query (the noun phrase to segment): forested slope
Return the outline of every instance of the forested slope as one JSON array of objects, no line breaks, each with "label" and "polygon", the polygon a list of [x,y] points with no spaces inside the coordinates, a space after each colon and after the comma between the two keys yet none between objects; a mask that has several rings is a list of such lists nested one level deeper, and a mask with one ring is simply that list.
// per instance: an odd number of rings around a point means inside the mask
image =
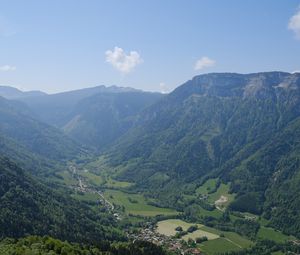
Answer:
[{"label": "forested slope", "polygon": [[92,243],[102,240],[121,240],[125,237],[115,228],[116,224],[112,216],[104,213],[100,213],[100,209],[95,211],[91,209],[88,205],[75,200],[65,193],[52,190],[33,178],[26,173],[14,163],[6,158],[0,157],[0,164],[0,238],[7,237],[22,237],[26,235],[48,235],[65,240]]},{"label": "forested slope", "polygon": [[[300,208],[298,198],[299,194],[299,179],[298,152],[300,105],[300,75],[280,72],[271,72],[245,75],[239,74],[210,74],[198,76],[179,87],[175,91],[144,111],[140,114],[135,125],[106,155],[107,165],[119,170],[119,179],[137,183],[135,189],[156,197],[165,205],[174,206],[179,198],[178,189],[184,190],[195,188],[208,178],[219,177],[225,182],[231,182],[231,192],[237,193],[237,198],[232,207],[237,210],[262,214],[271,219],[272,224],[291,233],[296,234],[300,233],[299,219],[292,215]],[[288,209],[290,216],[288,222],[284,216],[284,211]],[[245,204],[253,204],[246,208]]]}]

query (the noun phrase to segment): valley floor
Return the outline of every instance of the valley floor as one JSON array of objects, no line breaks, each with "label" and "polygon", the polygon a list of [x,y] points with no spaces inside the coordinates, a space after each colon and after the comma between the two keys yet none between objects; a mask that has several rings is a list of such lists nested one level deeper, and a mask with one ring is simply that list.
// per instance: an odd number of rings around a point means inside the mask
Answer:
[{"label": "valley floor", "polygon": [[[148,241],[165,247],[169,250],[178,253],[191,252],[196,255],[198,250],[205,254],[210,255],[225,252],[239,251],[246,248],[252,247],[255,243],[248,238],[232,231],[222,231],[212,227],[205,226],[202,224],[188,222],[180,219],[180,213],[172,209],[153,206],[154,199],[145,198],[143,194],[131,193],[126,192],[126,188],[133,184],[116,181],[111,177],[106,175],[98,175],[84,168],[79,167],[72,163],[66,171],[62,173],[63,183],[72,188],[74,192],[73,197],[82,201],[91,202],[104,206],[120,223],[125,222],[129,222],[134,225],[139,224],[135,231],[131,229],[126,230],[128,238],[134,241],[139,240]],[[222,183],[216,187],[217,179],[210,179],[197,189],[195,194],[202,199],[215,206],[215,210],[210,211],[203,209],[198,212],[204,216],[221,217],[229,203],[234,200],[234,194],[229,194],[229,186]],[[294,239],[270,228],[262,225],[257,235],[260,239],[269,239],[278,242],[283,242]],[[197,225],[197,230],[178,236],[179,232],[174,229],[181,227],[183,231],[187,231],[192,225]],[[241,217],[250,220],[258,221],[258,216],[245,213],[238,216],[231,216],[237,218]],[[196,242],[198,238],[207,238],[207,240]],[[155,220],[162,216],[165,220]]]}]

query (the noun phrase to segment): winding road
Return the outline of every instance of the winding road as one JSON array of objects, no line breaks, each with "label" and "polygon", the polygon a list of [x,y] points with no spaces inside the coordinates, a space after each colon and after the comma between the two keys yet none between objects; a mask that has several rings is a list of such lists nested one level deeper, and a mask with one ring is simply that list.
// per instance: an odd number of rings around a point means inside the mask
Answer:
[{"label": "winding road", "polygon": [[72,174],[72,177],[78,180],[78,189],[82,192],[86,192],[95,194],[99,195],[101,199],[100,200],[108,209],[111,213],[114,213],[115,208],[113,204],[105,198],[102,192],[93,188],[89,187],[88,186],[88,185],[84,183],[81,177],[78,173],[76,166],[70,164],[69,169]]}]

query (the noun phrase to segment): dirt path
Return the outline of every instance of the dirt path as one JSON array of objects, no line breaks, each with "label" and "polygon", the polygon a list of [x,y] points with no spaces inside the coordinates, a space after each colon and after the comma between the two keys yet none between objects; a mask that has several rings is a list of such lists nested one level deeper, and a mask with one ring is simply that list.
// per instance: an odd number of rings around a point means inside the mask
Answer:
[{"label": "dirt path", "polygon": [[223,212],[225,210],[224,206],[222,209],[222,207],[226,202],[228,202],[228,198],[226,196],[222,195],[221,196],[218,200],[216,200],[214,204],[215,204],[215,207],[219,210]]},{"label": "dirt path", "polygon": [[223,238],[226,240],[230,242],[236,246],[242,249],[243,247],[238,244],[227,238]]}]

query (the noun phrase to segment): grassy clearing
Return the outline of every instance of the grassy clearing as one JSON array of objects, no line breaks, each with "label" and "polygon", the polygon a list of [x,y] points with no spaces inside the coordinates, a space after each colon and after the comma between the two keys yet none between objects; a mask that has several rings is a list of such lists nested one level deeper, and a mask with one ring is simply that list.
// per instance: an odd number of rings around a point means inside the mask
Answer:
[{"label": "grassy clearing", "polygon": [[104,196],[110,201],[115,204],[120,206],[124,206],[126,214],[128,214],[146,216],[167,215],[176,215],[177,213],[176,211],[171,209],[165,208],[161,208],[150,205],[147,204],[147,200],[140,194],[130,194],[117,190],[109,190],[109,189],[104,192]]},{"label": "grassy clearing", "polygon": [[[244,248],[250,247],[253,243],[249,240],[233,232],[225,232],[199,224],[196,224],[197,225],[199,229],[182,237],[182,239],[186,241],[190,238],[195,240],[197,237],[201,237],[206,236],[210,240],[199,245],[199,248],[203,250],[207,255],[230,251],[240,250]],[[157,223],[157,231],[161,234],[169,236],[174,236],[176,233],[175,227],[181,226],[183,230],[187,230],[191,226],[195,224],[189,223],[182,220],[176,219],[170,219],[168,220],[161,221]],[[224,233],[224,237],[220,237],[220,233]]]},{"label": "grassy clearing", "polygon": [[85,178],[86,178],[88,182],[96,186],[101,186],[104,182],[103,178],[102,177],[91,172],[87,172],[83,171],[84,172],[80,172],[80,175]]},{"label": "grassy clearing", "polygon": [[133,185],[133,183],[121,181],[118,181],[111,178],[107,178],[106,180],[105,187],[108,188],[125,188],[129,187]]},{"label": "grassy clearing", "polygon": [[201,195],[207,195],[207,202],[213,204],[222,197],[225,198],[225,201],[218,204],[219,207],[222,208],[227,207],[234,199],[234,194],[230,194],[229,191],[229,184],[227,184],[221,183],[217,190],[213,193],[209,193],[215,189],[218,181],[218,179],[209,179],[201,186],[196,189],[196,194]]},{"label": "grassy clearing", "polygon": [[202,226],[201,229],[214,234],[219,235],[222,233],[224,234],[224,238],[228,239],[232,242],[236,244],[236,246],[244,248],[246,248],[253,244],[253,242],[245,238],[234,232],[226,232],[222,231],[212,228],[206,226]]},{"label": "grassy clearing", "polygon": [[292,240],[295,239],[294,237],[285,235],[279,231],[275,231],[274,229],[270,228],[269,228],[262,226],[259,231],[257,236],[262,239],[267,239],[275,241],[281,243],[283,243],[288,240]]},{"label": "grassy clearing", "polygon": [[234,199],[234,195],[229,193],[229,184],[224,184],[222,183],[219,187],[215,193],[209,194],[208,201],[212,203],[213,203],[217,200],[222,196],[225,196],[228,200],[227,202],[222,205],[227,206],[228,206],[230,202],[232,202]]},{"label": "grassy clearing", "polygon": [[[188,223],[182,220],[178,219],[168,219],[170,220],[159,221],[157,224],[157,231],[161,234],[163,234],[167,236],[174,236],[176,233],[175,227],[181,226],[184,231],[185,231],[191,226],[196,224],[194,224]],[[203,225],[197,224],[199,228],[200,227]]]},{"label": "grassy clearing", "polygon": [[201,237],[205,237],[205,235],[208,239],[209,240],[213,240],[219,238],[219,235],[214,234],[210,232],[205,231],[200,229],[197,230],[191,233],[187,233],[189,234],[183,236],[182,239],[186,241],[188,241],[191,237],[191,239],[196,240],[196,238]]},{"label": "grassy clearing", "polygon": [[81,172],[80,175],[84,177],[92,184],[98,186],[102,186],[109,189],[111,188],[115,189],[122,188],[126,188],[131,186],[135,183],[114,180],[112,176],[114,174],[108,169],[104,168],[100,168],[101,170],[94,168],[96,167],[90,167],[92,166],[88,165],[84,167],[87,169],[91,169],[86,172]]},{"label": "grassy clearing", "polygon": [[196,193],[199,194],[207,194],[216,187],[217,181],[217,179],[210,179],[208,180],[201,186],[197,188]]},{"label": "grassy clearing", "polygon": [[217,238],[219,239],[212,240],[205,242],[199,246],[200,249],[206,253],[204,254],[210,255],[227,252],[230,251],[237,251],[241,249],[233,243],[228,240],[224,238]]},{"label": "grassy clearing", "polygon": [[222,212],[216,209],[212,211],[204,210],[206,209],[201,208],[198,213],[199,215],[203,217],[207,216],[211,216],[215,218],[219,218],[222,217]]}]

